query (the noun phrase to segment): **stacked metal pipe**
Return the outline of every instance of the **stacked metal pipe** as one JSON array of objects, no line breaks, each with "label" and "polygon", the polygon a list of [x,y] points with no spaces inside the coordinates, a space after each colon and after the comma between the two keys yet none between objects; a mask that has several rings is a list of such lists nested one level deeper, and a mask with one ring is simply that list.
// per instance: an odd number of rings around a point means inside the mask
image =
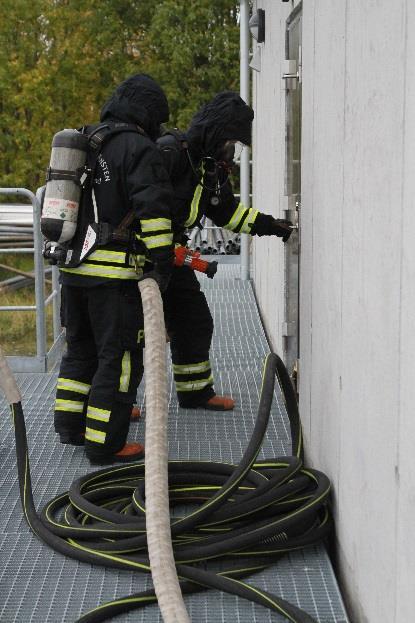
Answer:
[{"label": "stacked metal pipe", "polygon": [[2,204],[0,206],[0,248],[16,248],[33,246],[33,210],[32,206],[26,205]]},{"label": "stacked metal pipe", "polygon": [[[33,217],[32,206],[3,204],[0,207],[0,248],[10,248],[29,247],[33,245]],[[193,250],[199,251],[204,255],[240,255],[240,235],[216,226],[211,220],[204,216],[201,220],[202,229],[195,227],[190,233],[190,239],[187,246]]]},{"label": "stacked metal pipe", "polygon": [[216,226],[211,220],[204,216],[201,220],[202,230],[198,227],[194,228],[190,233],[190,238],[187,246],[193,250],[201,252],[204,255],[238,255],[240,252],[240,235]]},{"label": "stacked metal pipe", "polygon": [[[32,277],[20,275],[13,277],[0,281],[0,294],[7,292],[14,291],[29,286],[33,286],[35,277],[34,272],[31,272]],[[46,277],[52,274],[52,267],[46,267],[44,271]]]}]

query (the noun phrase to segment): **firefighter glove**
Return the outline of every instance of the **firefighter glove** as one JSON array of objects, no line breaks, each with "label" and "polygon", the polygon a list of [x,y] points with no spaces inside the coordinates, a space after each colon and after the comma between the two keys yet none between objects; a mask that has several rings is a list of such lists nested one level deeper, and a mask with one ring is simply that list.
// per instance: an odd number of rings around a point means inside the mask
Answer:
[{"label": "firefighter glove", "polygon": [[287,242],[291,235],[293,230],[293,224],[291,221],[283,219],[274,219],[274,223],[273,223],[271,235],[275,235],[282,238],[284,243]]},{"label": "firefighter glove", "polygon": [[149,272],[144,273],[143,279],[150,277],[154,279],[157,283],[159,287],[161,293],[165,292],[169,284],[173,269],[174,254],[172,253],[167,257],[153,261],[153,269]]}]

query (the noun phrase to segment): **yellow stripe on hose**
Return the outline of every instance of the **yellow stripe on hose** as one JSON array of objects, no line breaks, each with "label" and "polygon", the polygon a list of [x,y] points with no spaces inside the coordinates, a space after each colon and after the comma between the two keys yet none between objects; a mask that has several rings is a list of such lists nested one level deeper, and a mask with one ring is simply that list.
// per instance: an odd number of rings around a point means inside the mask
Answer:
[{"label": "yellow stripe on hose", "polygon": [[146,571],[151,571],[150,566],[140,563],[110,555],[100,551],[89,548],[76,542],[70,538],[66,541],[75,548],[82,550],[103,558],[124,564],[124,565],[145,570]]},{"label": "yellow stripe on hose", "polygon": [[287,612],[280,606],[269,597],[260,590],[250,585],[240,581],[234,578],[228,578],[233,582],[234,582],[243,586],[249,590],[259,595],[264,599],[274,606],[277,611],[281,613],[294,623],[298,623],[296,619],[295,619]]},{"label": "yellow stripe on hose", "polygon": [[91,610],[87,612],[85,616],[93,613],[98,612],[110,606],[115,605],[119,605],[133,603],[138,603],[146,601],[153,601],[153,602],[157,601],[156,595],[151,595],[153,596],[134,597],[117,600],[112,601]]}]

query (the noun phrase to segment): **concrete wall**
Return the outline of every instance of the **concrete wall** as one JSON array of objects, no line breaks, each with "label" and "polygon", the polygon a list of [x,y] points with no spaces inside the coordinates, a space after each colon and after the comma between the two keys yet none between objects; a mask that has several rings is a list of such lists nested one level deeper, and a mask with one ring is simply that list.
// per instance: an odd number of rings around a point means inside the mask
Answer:
[{"label": "concrete wall", "polygon": [[[343,585],[356,623],[404,623],[415,620],[415,212],[415,40],[415,3],[411,0],[345,0],[305,0],[303,12],[303,130],[302,154],[300,407],[309,462],[327,473],[333,482],[339,558]],[[254,206],[277,215],[282,205],[277,200],[283,192],[285,111],[279,71],[284,54],[284,22],[293,5],[269,0],[256,3],[266,11],[266,42],[262,46],[262,68],[255,76],[256,131],[254,145]],[[281,346],[280,330],[283,313],[282,254],[274,240],[254,242],[254,284],[264,320],[275,349]]]}]

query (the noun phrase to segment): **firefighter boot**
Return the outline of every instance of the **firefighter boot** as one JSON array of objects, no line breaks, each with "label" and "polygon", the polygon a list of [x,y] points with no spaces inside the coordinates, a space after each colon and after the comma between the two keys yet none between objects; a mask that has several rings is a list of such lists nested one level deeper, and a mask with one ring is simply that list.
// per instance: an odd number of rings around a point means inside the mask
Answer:
[{"label": "firefighter boot", "polygon": [[231,397],[215,395],[209,399],[204,405],[200,405],[200,408],[203,408],[207,410],[220,411],[224,411],[233,410],[235,405],[235,401]]},{"label": "firefighter boot", "polygon": [[144,457],[144,445],[134,442],[127,442],[121,450],[115,453],[106,456],[96,457],[88,457],[91,464],[96,465],[107,465],[112,463],[121,462],[130,462],[139,460]]},{"label": "firefighter boot", "polygon": [[141,415],[141,411],[139,407],[135,406],[134,405],[131,411],[130,420],[132,422],[136,422],[140,419]]}]

